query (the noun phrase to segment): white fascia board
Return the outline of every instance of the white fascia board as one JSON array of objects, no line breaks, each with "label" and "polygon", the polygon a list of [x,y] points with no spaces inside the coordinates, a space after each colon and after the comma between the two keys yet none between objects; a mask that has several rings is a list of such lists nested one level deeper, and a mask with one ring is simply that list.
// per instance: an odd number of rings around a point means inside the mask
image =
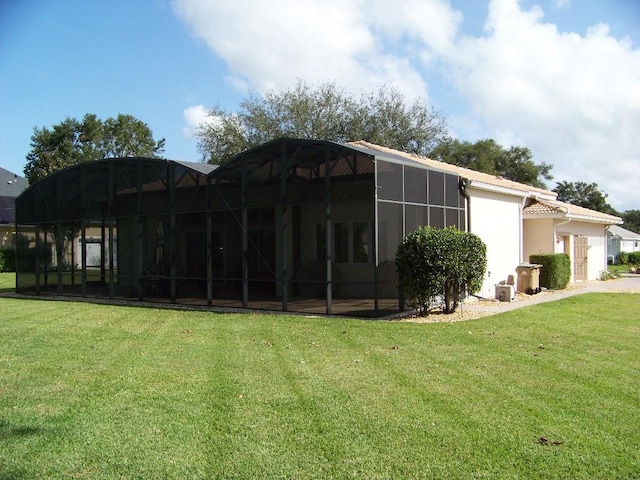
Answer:
[{"label": "white fascia board", "polygon": [[524,198],[532,196],[530,192],[527,192],[506,187],[481,182],[474,180],[470,180],[466,188],[475,188],[479,190],[489,191],[490,192],[499,193],[516,196]]},{"label": "white fascia board", "polygon": [[523,217],[525,219],[568,219],[576,221],[580,221],[590,223],[595,223],[609,225],[614,224],[599,217],[595,217],[591,216],[566,213],[559,213],[548,213],[528,214],[524,214]]},{"label": "white fascia board", "polygon": [[529,196],[533,197],[540,200],[557,201],[557,195],[552,195],[542,194],[538,192],[530,192]]},{"label": "white fascia board", "polygon": [[624,222],[622,221],[615,222],[608,220],[606,220],[600,217],[590,216],[586,215],[572,214],[568,213],[570,214],[566,214],[566,218],[571,218],[569,219],[575,220],[592,223],[596,223],[608,225],[621,224]]}]

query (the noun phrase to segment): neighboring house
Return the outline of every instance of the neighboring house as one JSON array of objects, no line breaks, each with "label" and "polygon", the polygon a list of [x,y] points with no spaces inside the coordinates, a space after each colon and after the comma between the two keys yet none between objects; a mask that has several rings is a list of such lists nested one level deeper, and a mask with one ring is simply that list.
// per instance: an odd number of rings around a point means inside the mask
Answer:
[{"label": "neighboring house", "polygon": [[640,251],[640,234],[628,230],[616,225],[612,225],[607,232],[607,238],[608,258],[611,263],[616,260],[617,256],[622,252],[632,253]]},{"label": "neighboring house", "polygon": [[0,168],[0,247],[10,246],[15,245],[15,198],[28,187],[26,179],[15,174],[1,167]]},{"label": "neighboring house", "polygon": [[307,313],[342,313],[354,316],[380,316],[404,309],[404,302],[396,288],[395,253],[403,237],[423,224],[439,228],[451,226],[477,234],[487,245],[488,268],[480,296],[493,297],[495,284],[508,280],[532,253],[566,252],[572,257],[573,281],[595,279],[606,266],[606,226],[621,223],[619,218],[557,202],[554,192],[360,141],[346,144],[298,139],[280,139],[244,152],[221,166],[143,158],[110,159],[85,163],[54,173],[30,186],[16,201],[18,233],[36,232],[17,254],[17,291],[161,301],[201,305],[295,311]]},{"label": "neighboring house", "polygon": [[618,217],[555,200],[549,200],[538,198],[533,198],[528,200],[523,210],[524,228],[524,259],[534,254],[554,252],[568,254],[571,260],[572,268],[572,282],[577,282],[598,279],[602,271],[607,269],[607,228],[612,225],[621,224],[622,220]]}]

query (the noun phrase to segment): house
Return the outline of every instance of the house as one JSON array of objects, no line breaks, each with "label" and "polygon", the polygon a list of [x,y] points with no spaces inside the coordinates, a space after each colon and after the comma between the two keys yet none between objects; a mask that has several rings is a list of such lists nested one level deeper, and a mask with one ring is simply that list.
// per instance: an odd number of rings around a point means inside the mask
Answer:
[{"label": "house", "polygon": [[[605,227],[620,222],[620,218],[571,208],[557,201],[553,192],[364,142],[341,143],[295,139],[278,139],[240,154],[222,166],[144,158],[109,159],[77,165],[55,173],[31,185],[16,201],[17,231],[26,238],[17,254],[17,288],[19,292],[116,298],[206,306],[231,307],[364,316],[382,316],[405,308],[404,300],[396,289],[395,252],[403,237],[421,225],[452,226],[478,234],[487,245],[488,270],[480,296],[493,296],[495,284],[510,277],[531,253],[561,251],[557,239],[574,260],[584,254],[570,250],[588,239],[586,279],[597,278],[596,270],[606,268],[604,263]],[[582,270],[574,268],[574,279],[581,280]]]},{"label": "house", "polygon": [[0,168],[0,247],[12,246],[15,245],[15,198],[23,191],[27,188],[27,180],[1,167]]},{"label": "house", "polygon": [[565,253],[570,256],[572,267],[571,282],[578,282],[598,279],[603,271],[607,269],[607,229],[612,225],[622,224],[622,218],[562,202],[539,199],[530,199],[523,210],[524,226],[524,253],[525,257],[532,254],[553,252],[558,253]]},{"label": "house", "polygon": [[482,296],[491,297],[494,285],[514,274],[516,265],[528,263],[531,255],[543,253],[565,253],[570,256],[572,267],[572,282],[598,279],[607,264],[606,233],[608,226],[623,223],[619,217],[598,212],[556,200],[557,194],[551,191],[526,185],[506,179],[409,154],[361,142],[354,144],[414,160],[431,168],[437,168],[458,175],[462,183],[468,211],[467,230],[477,235],[486,243],[488,264],[487,273],[481,292]]},{"label": "house", "polygon": [[628,230],[623,228],[618,225],[612,225],[607,232],[607,237],[608,259],[611,264],[616,260],[618,255],[622,252],[632,253],[640,251],[640,234]]}]

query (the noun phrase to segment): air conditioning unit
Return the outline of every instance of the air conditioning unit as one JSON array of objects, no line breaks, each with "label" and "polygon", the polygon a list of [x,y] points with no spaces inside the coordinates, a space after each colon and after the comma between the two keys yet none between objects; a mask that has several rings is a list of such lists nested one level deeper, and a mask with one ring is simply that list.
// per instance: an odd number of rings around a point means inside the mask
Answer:
[{"label": "air conditioning unit", "polygon": [[511,302],[515,300],[515,289],[513,285],[504,284],[506,285],[495,285],[495,298],[502,302]]}]

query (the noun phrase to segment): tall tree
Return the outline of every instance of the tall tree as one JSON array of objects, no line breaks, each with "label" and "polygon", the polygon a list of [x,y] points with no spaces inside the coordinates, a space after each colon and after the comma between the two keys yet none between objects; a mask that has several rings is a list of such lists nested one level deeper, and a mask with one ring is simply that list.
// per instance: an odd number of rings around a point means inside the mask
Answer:
[{"label": "tall tree", "polygon": [[291,137],[337,141],[365,140],[411,153],[426,154],[447,135],[445,118],[418,99],[408,106],[403,95],[397,89],[384,87],[373,93],[363,93],[358,99],[340,89],[333,83],[322,83],[315,87],[300,80],[294,88],[281,92],[270,92],[262,96],[252,95],[241,102],[239,112],[228,112],[218,107],[209,110],[210,121],[200,126],[196,133],[199,148],[204,160],[210,163],[222,163],[245,150],[280,137]]},{"label": "tall tree", "polygon": [[640,233],[640,210],[628,210],[623,212],[621,216],[624,222],[623,226],[624,228],[637,233]]},{"label": "tall tree", "polygon": [[63,121],[50,129],[46,127],[35,128],[31,140],[31,151],[26,155],[27,163],[24,169],[25,177],[32,183],[55,171],[84,162],[97,160],[102,158],[139,156],[150,157],[159,157],[164,151],[165,139],[156,141],[148,125],[130,115],[119,114],[116,118],[109,118],[103,121],[93,114],[86,114],[81,121],[68,117]]},{"label": "tall tree", "polygon": [[474,143],[448,138],[437,146],[430,154],[431,158],[478,171],[500,176],[515,181],[537,187],[545,188],[545,181],[553,178],[550,172],[553,166],[545,163],[537,164],[533,161],[531,151],[524,147],[512,146],[508,150],[492,139],[484,139]]},{"label": "tall tree", "polygon": [[557,195],[558,200],[604,213],[615,215],[620,215],[606,200],[607,194],[602,191],[596,183],[588,183],[581,181],[576,182],[560,181],[553,190]]}]

